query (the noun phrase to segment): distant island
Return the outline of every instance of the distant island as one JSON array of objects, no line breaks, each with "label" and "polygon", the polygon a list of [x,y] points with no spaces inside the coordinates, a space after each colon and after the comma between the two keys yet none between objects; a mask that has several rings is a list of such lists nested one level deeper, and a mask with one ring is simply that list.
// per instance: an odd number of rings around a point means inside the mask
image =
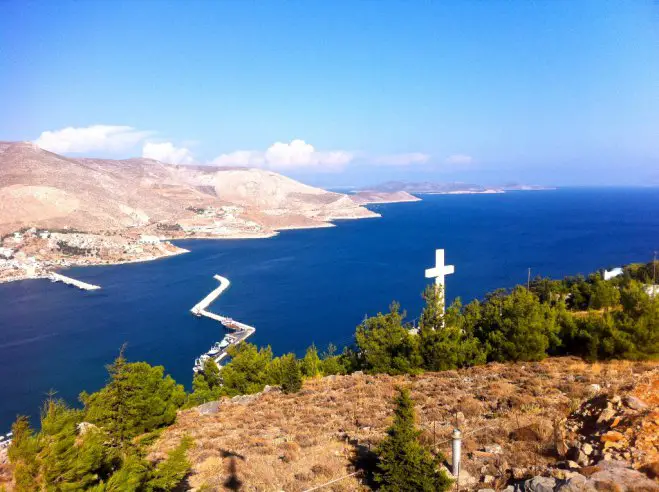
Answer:
[{"label": "distant island", "polygon": [[500,186],[489,186],[458,182],[413,182],[389,181],[363,190],[359,193],[398,193],[405,192],[409,194],[489,194],[504,193],[508,191],[528,191],[551,190],[556,188],[546,186],[511,183]]}]

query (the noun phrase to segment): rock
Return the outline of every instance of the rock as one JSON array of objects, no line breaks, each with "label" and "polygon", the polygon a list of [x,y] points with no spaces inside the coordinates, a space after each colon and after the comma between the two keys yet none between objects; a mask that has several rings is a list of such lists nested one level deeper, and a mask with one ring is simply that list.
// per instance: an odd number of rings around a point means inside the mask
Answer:
[{"label": "rock", "polygon": [[568,460],[567,463],[567,467],[570,469],[575,470],[580,468],[580,466],[577,462],[570,460]]},{"label": "rock", "polygon": [[486,488],[482,489],[478,489],[478,492],[497,492],[493,489],[489,488]]},{"label": "rock", "polygon": [[609,406],[603,410],[600,414],[599,418],[597,419],[597,423],[600,424],[607,422],[614,418],[616,414],[614,409]]},{"label": "rock", "polygon": [[356,371],[352,373],[352,376],[363,376],[364,374],[364,372],[362,371]]},{"label": "rock", "polygon": [[612,397],[610,401],[614,404],[617,404],[621,402],[621,397],[618,395],[616,395]]},{"label": "rock", "polygon": [[598,384],[590,384],[592,385],[588,386],[588,392],[592,395],[594,395],[600,392],[601,390],[601,386]]},{"label": "rock", "polygon": [[612,461],[600,462],[596,468],[599,470],[591,474],[589,480],[595,488],[599,490],[632,491],[659,492],[659,485],[655,481],[651,480],[641,472],[629,468],[627,463]]},{"label": "rock", "polygon": [[589,456],[593,453],[593,449],[592,445],[588,443],[584,443],[581,448],[581,450],[585,455]]},{"label": "rock", "polygon": [[196,408],[200,415],[205,415],[214,414],[218,413],[219,409],[220,403],[219,401],[211,401],[198,406]]},{"label": "rock", "polygon": [[482,480],[482,482],[488,485],[493,483],[495,479],[495,477],[491,475],[485,475]]},{"label": "rock", "polygon": [[586,477],[576,474],[576,475],[566,480],[565,483],[560,484],[556,489],[556,492],[594,492],[597,490],[595,488]]},{"label": "rock", "polygon": [[561,438],[557,440],[556,445],[556,450],[558,455],[562,457],[566,455],[569,450],[569,447],[565,439]]},{"label": "rock", "polygon": [[523,485],[523,492],[553,492],[556,485],[556,479],[548,477],[536,476],[529,480],[526,480]]},{"label": "rock", "polygon": [[609,431],[607,432],[601,436],[600,440],[603,442],[608,443],[606,442],[611,442],[615,443],[624,439],[624,435],[621,433],[617,431]]},{"label": "rock", "polygon": [[511,472],[514,479],[519,480],[526,478],[529,474],[529,472],[524,468],[512,468]]},{"label": "rock", "polygon": [[494,444],[490,445],[486,445],[483,450],[488,453],[495,454],[501,454],[502,452],[502,447],[498,444]]},{"label": "rock", "polygon": [[79,435],[84,435],[88,432],[93,429],[98,429],[98,427],[92,423],[86,422],[85,423],[84,421],[77,424],[77,430]]},{"label": "rock", "polygon": [[588,464],[588,456],[577,447],[572,447],[568,452],[566,456],[567,459],[580,464]]},{"label": "rock", "polygon": [[253,394],[251,395],[238,395],[231,398],[231,402],[234,403],[242,405],[248,404],[257,398],[258,394]]},{"label": "rock", "polygon": [[645,402],[638,398],[630,395],[625,397],[624,402],[626,406],[634,410],[644,410],[649,406]]}]

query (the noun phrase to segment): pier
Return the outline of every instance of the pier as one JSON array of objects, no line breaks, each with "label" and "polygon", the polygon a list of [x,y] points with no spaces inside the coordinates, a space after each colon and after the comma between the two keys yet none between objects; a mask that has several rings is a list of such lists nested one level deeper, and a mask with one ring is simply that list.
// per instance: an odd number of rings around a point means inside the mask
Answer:
[{"label": "pier", "polygon": [[101,288],[100,286],[91,284],[84,282],[53,272],[51,272],[48,276],[52,282],[61,282],[65,284],[73,286],[83,290],[97,290]]},{"label": "pier", "polygon": [[224,327],[233,331],[232,335],[232,339],[227,346],[211,357],[219,366],[221,361],[228,356],[228,348],[234,345],[237,345],[255,333],[256,329],[249,325],[236,321],[231,318],[207,311],[207,309],[230,285],[230,281],[226,278],[219,275],[214,275],[214,278],[220,282],[220,285],[205,297],[190,310],[192,314],[198,317],[206,317],[218,322]]}]

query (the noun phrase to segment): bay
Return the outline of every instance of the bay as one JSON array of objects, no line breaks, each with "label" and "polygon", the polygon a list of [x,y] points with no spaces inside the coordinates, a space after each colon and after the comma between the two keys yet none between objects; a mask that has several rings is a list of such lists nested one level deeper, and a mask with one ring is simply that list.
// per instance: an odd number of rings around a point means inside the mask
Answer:
[{"label": "bay", "polygon": [[213,274],[227,276],[233,284],[210,309],[257,327],[252,343],[271,346],[276,354],[295,350],[300,356],[311,342],[323,349],[331,342],[341,347],[351,342],[355,327],[366,316],[387,310],[391,300],[398,300],[414,319],[422,306],[421,292],[426,284],[424,269],[433,265],[435,248],[446,248],[446,261],[456,266],[455,274],[447,277],[447,299],[459,296],[466,302],[496,288],[525,283],[529,266],[534,274],[558,277],[639,261],[650,261],[653,249],[659,249],[659,189],[592,188],[482,195],[426,195],[421,202],[370,206],[383,218],[338,222],[335,228],[285,231],[273,238],[249,240],[188,240],[176,242],[191,253],[151,262],[98,267],[73,268],[66,271],[72,277],[103,286],[100,291],[85,292],[41,279],[0,285],[0,432],[7,430],[17,414],[29,414],[35,423],[41,403],[50,389],[74,405],[81,390],[94,391],[104,384],[107,376],[104,366],[111,362],[125,342],[127,358],[162,365],[180,383],[190,386],[193,360],[225,333],[213,320],[194,318],[188,310],[218,284]]}]

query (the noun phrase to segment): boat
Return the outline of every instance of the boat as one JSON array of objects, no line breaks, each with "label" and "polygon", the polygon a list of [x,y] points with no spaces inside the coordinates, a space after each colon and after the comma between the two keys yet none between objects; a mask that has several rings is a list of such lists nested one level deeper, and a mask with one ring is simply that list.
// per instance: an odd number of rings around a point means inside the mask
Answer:
[{"label": "boat", "polygon": [[211,357],[205,353],[198,358],[195,359],[194,367],[193,368],[193,372],[197,373],[199,372],[203,372],[204,363]]},{"label": "boat", "polygon": [[220,352],[224,347],[222,346],[222,342],[215,342],[208,352],[205,353],[208,355],[216,355],[220,353]]}]

